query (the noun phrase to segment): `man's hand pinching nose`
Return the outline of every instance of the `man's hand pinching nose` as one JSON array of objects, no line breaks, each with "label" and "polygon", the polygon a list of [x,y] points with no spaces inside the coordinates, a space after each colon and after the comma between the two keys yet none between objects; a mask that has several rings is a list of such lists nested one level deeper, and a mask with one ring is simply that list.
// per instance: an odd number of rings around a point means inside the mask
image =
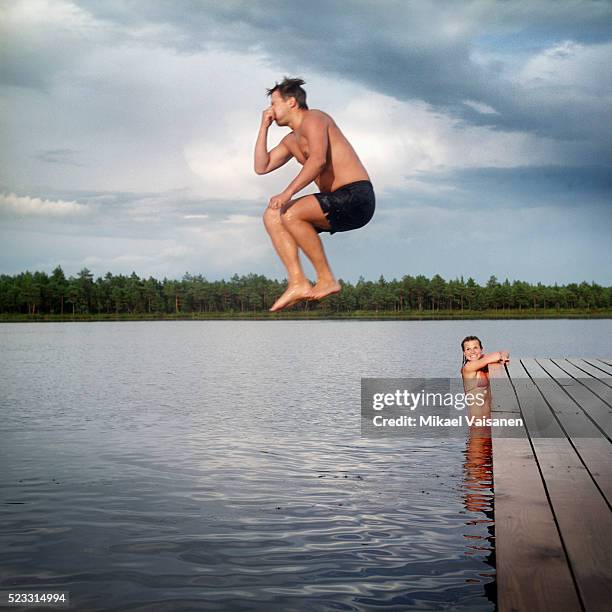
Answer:
[{"label": "man's hand pinching nose", "polygon": [[274,120],[274,112],[272,108],[268,106],[262,113],[262,124],[269,127]]}]

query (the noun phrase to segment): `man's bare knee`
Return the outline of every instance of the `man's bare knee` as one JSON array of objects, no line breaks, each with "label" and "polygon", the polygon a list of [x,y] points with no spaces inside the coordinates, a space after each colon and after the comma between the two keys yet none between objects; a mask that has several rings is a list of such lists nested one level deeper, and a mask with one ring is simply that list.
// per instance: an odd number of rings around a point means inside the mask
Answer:
[{"label": "man's bare knee", "polygon": [[279,209],[266,208],[263,215],[263,221],[265,226],[268,231],[272,231],[277,228],[281,225],[280,213]]},{"label": "man's bare knee", "polygon": [[280,219],[283,225],[286,226],[292,223],[299,218],[293,210],[289,209],[286,209],[281,212]]}]

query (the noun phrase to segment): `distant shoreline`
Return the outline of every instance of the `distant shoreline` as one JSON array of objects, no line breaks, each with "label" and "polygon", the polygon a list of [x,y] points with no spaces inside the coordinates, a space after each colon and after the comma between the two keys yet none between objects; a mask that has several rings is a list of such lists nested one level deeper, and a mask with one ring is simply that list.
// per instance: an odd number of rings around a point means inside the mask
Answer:
[{"label": "distant shoreline", "polygon": [[506,310],[462,311],[423,311],[419,312],[369,311],[357,311],[350,313],[339,313],[320,311],[291,311],[276,313],[270,313],[265,311],[247,312],[234,311],[230,312],[174,313],[170,314],[150,313],[124,314],[44,314],[40,315],[14,314],[0,314],[0,322],[66,322],[121,321],[162,321],[185,320],[355,320],[466,320],[557,319],[612,319],[612,309],[565,309],[561,310],[527,309]]}]

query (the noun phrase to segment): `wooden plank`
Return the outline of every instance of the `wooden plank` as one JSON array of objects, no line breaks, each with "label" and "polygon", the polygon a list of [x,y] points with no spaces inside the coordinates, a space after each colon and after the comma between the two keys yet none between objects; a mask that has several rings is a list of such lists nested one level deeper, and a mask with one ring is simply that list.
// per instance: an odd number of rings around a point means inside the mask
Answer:
[{"label": "wooden plank", "polygon": [[534,359],[523,359],[522,362],[552,409],[597,486],[605,498],[608,505],[612,505],[612,445],[586,414],[541,367]]},{"label": "wooden plank", "polygon": [[609,374],[612,374],[612,360],[599,358],[590,360],[593,364],[600,368]]},{"label": "wooden plank", "polygon": [[583,359],[567,359],[567,361],[571,363],[583,372],[585,375],[590,376],[599,380],[609,387],[612,387],[612,375],[609,375],[597,368],[587,361]]},{"label": "wooden plank", "polygon": [[498,607],[500,612],[535,610],[540,612],[577,611],[582,610],[552,511],[549,505],[543,483],[528,439],[493,439],[494,516],[495,520],[497,587]]},{"label": "wooden plank", "polygon": [[573,364],[569,360],[553,359],[552,361],[559,367],[569,376],[575,379],[581,384],[589,389],[612,409],[612,388],[606,385],[604,381],[588,375]]},{"label": "wooden plank", "polygon": [[574,450],[567,439],[545,439],[537,438],[532,440],[538,461],[579,591],[586,610],[609,610],[612,599],[612,514],[609,507]]},{"label": "wooden plank", "polygon": [[524,378],[514,378],[513,372],[511,371],[512,382],[516,391],[521,410],[525,423],[530,438],[539,437],[566,437],[561,427],[533,381],[528,375],[522,364],[517,364],[514,369],[518,374],[522,374]]},{"label": "wooden plank", "polygon": [[607,439],[603,438],[596,439],[592,438],[577,438],[572,441],[576,449],[589,471],[594,481],[600,490],[609,507],[612,506],[612,455],[611,444]]},{"label": "wooden plank", "polygon": [[578,436],[594,438],[603,437],[602,432],[580,407],[564,390],[541,366],[535,358],[521,360],[524,366],[550,407],[551,413],[560,423],[568,437]]},{"label": "wooden plank", "polygon": [[[489,366],[489,376],[491,388],[491,408],[492,416],[502,418],[516,418],[521,417],[519,405],[514,390],[503,365],[497,364],[493,364]],[[524,427],[519,428],[511,427],[502,427],[492,426],[490,435],[494,438],[527,438],[527,433]]]},{"label": "wooden plank", "polygon": [[612,409],[606,404],[589,389],[571,377],[566,372],[562,370],[550,359],[537,359],[537,361],[549,375],[553,377],[563,388],[589,416],[597,425],[609,440],[612,438]]},{"label": "wooden plank", "polygon": [[517,379],[525,379],[529,378],[528,375],[522,365],[520,359],[511,359],[507,366],[510,376],[513,382],[516,382]]},{"label": "wooden plank", "polygon": [[612,367],[605,363],[599,360],[593,359],[585,359],[585,361],[595,368],[595,370],[600,373],[596,376],[599,378],[603,377],[607,379],[612,375]]},{"label": "wooden plank", "polygon": [[492,412],[502,412],[519,413],[520,411],[514,390],[504,367],[499,364],[493,364],[489,366],[489,377],[492,394]]}]

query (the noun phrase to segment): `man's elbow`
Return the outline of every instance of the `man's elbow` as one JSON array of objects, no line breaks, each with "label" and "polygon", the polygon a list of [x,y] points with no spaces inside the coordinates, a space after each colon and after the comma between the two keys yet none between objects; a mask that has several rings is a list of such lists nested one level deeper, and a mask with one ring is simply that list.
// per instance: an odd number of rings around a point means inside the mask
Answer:
[{"label": "man's elbow", "polygon": [[327,163],[327,160],[323,157],[311,157],[309,160],[312,167],[316,168],[319,170],[317,171],[322,171],[325,167]]},{"label": "man's elbow", "polygon": [[261,168],[255,167],[254,170],[257,175],[264,175],[268,173],[268,172],[267,168]]}]

